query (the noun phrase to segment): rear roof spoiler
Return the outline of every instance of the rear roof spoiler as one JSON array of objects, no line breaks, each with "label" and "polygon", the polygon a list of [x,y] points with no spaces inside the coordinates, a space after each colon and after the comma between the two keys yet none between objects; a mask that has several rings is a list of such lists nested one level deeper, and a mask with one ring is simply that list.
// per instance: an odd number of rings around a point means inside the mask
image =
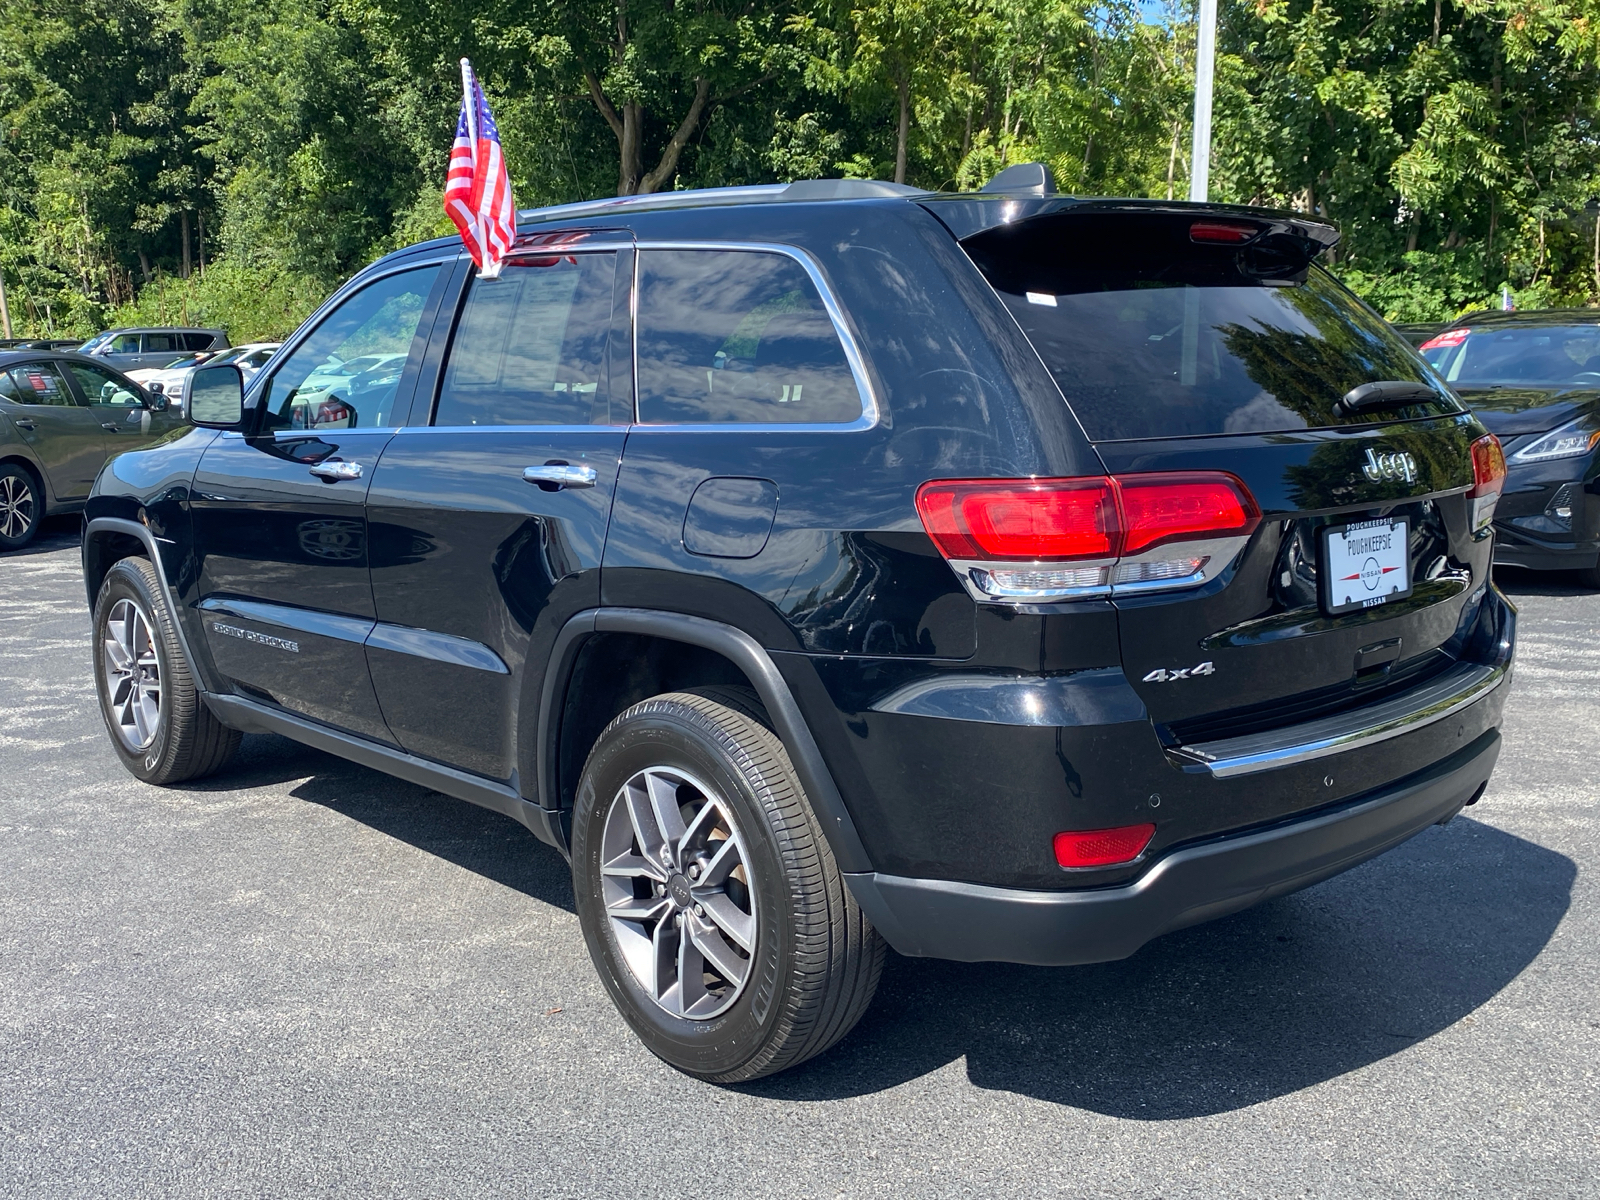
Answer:
[{"label": "rear roof spoiler", "polygon": [[[1019,189],[1011,192],[987,192],[922,196],[916,201],[941,221],[959,241],[989,230],[1045,216],[1113,213],[1244,218],[1264,226],[1267,234],[1287,234],[1316,243],[1325,251],[1338,243],[1342,235],[1334,226],[1290,212],[1246,206],[1172,201],[1064,196]],[[1003,171],[990,185],[1005,183]]]}]

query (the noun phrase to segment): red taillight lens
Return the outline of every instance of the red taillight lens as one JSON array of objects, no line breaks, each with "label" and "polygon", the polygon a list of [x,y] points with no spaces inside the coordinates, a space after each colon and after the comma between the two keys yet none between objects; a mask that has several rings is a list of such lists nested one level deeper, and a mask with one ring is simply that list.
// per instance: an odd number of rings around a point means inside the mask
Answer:
[{"label": "red taillight lens", "polygon": [[1507,471],[1505,456],[1501,444],[1493,434],[1487,434],[1472,443],[1471,453],[1474,475],[1474,486],[1470,494],[1475,497],[1492,493],[1497,494],[1502,490]]},{"label": "red taillight lens", "polygon": [[1422,351],[1439,348],[1450,348],[1458,346],[1464,342],[1472,331],[1466,328],[1448,330],[1424,342],[1418,349]]},{"label": "red taillight lens", "polygon": [[1260,520],[1260,510],[1242,481],[1221,472],[1189,472],[1042,480],[952,480],[928,482],[919,489],[915,503],[926,530],[944,555],[957,560],[1027,562],[1110,558],[1131,555],[1169,542],[1250,534]]},{"label": "red taillight lens", "polygon": [[1057,833],[1053,840],[1054,851],[1058,864],[1064,868],[1096,867],[1123,864],[1138,858],[1152,839],[1156,826],[1152,823],[1088,831],[1070,831]]},{"label": "red taillight lens", "polygon": [[989,561],[1056,561],[1115,557],[1120,539],[1113,484],[1104,477],[1080,479],[1036,480],[956,480],[928,482],[918,490],[915,503],[926,530],[943,554],[950,559]]},{"label": "red taillight lens", "polygon": [[1245,486],[1233,476],[1217,473],[1131,475],[1117,477],[1124,527],[1123,555],[1129,555],[1170,542],[1206,537],[1249,535],[1260,521],[1260,512]]},{"label": "red taillight lens", "polygon": [[1260,227],[1249,224],[1215,221],[1197,221],[1190,225],[1190,236],[1192,241],[1199,243],[1228,244],[1242,244],[1251,240],[1260,232]]}]

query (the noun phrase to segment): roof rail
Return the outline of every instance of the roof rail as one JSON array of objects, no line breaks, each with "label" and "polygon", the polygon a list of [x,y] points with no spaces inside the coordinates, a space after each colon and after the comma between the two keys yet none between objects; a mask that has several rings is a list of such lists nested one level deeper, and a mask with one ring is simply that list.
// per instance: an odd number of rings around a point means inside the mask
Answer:
[{"label": "roof rail", "polygon": [[605,214],[721,205],[772,202],[801,202],[928,195],[924,190],[885,181],[829,179],[797,181],[793,183],[697,189],[610,198],[518,211],[517,219],[524,222],[558,221]]}]

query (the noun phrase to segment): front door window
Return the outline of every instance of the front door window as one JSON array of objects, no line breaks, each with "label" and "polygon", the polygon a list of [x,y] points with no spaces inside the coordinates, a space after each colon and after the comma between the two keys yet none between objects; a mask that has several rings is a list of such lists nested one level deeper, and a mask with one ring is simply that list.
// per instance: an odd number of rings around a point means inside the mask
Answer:
[{"label": "front door window", "polygon": [[420,320],[441,267],[433,265],[382,278],[345,300],[274,372],[262,402],[266,407],[263,430],[382,428],[400,423],[404,416],[395,412],[400,383],[413,353],[419,358],[424,338],[417,337]]}]

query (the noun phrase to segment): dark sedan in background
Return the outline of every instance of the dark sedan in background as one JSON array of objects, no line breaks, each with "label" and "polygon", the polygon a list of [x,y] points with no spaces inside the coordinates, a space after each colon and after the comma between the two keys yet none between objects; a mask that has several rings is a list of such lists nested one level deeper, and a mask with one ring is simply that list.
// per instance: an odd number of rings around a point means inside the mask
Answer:
[{"label": "dark sedan in background", "polygon": [[1421,345],[1421,352],[1503,443],[1509,471],[1495,516],[1496,563],[1543,570],[1576,570],[1586,585],[1600,588],[1600,310],[1571,309],[1470,314]]},{"label": "dark sedan in background", "polygon": [[0,352],[0,551],[19,548],[32,540],[43,517],[81,509],[103,464],[119,452],[143,446],[183,425],[182,417],[162,396],[148,394],[137,384],[102,362],[72,353],[14,349]]}]

